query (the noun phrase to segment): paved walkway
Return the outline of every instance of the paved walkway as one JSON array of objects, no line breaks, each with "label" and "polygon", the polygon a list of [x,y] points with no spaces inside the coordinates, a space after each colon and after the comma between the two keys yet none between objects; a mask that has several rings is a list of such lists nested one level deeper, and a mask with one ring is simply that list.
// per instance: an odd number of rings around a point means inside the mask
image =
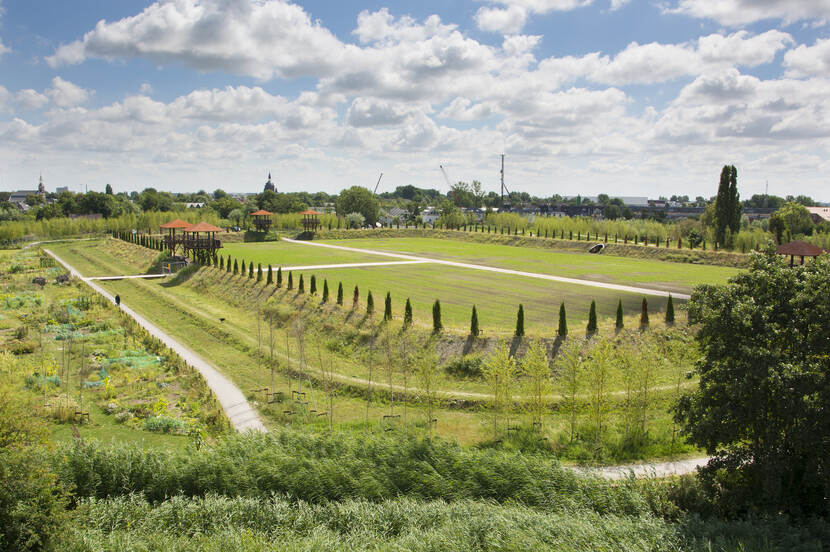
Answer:
[{"label": "paved walkway", "polygon": [[534,278],[579,285],[647,295],[666,297],[670,295],[677,299],[689,300],[691,295],[625,285],[615,284],[522,271],[475,264],[458,262],[389,252],[319,243],[311,241],[282,238],[282,240],[292,243],[354,252],[366,254],[371,254],[383,256],[463,268],[486,271],[510,275]]},{"label": "paved walkway", "polygon": [[[255,410],[250,405],[241,391],[229,380],[206,361],[130,308],[122,302],[119,308],[129,315],[152,335],[160,340],[169,348],[177,353],[186,363],[200,372],[221,405],[234,428],[238,431],[267,431]],[[110,301],[114,303],[114,297],[94,282],[84,277],[75,269],[48,249],[43,250],[67,269],[72,275],[81,279],[92,288]]]},{"label": "paved walkway", "polygon": [[139,275],[130,275],[108,276],[84,277],[81,279],[87,282],[94,280],[111,280],[134,279],[144,279],[163,278],[168,276],[168,274],[141,274]]},{"label": "paved walkway", "polygon": [[581,473],[592,474],[614,480],[624,479],[631,476],[640,477],[664,477],[692,473],[699,467],[705,466],[709,462],[710,457],[701,457],[677,461],[613,466],[590,468],[572,468]]}]

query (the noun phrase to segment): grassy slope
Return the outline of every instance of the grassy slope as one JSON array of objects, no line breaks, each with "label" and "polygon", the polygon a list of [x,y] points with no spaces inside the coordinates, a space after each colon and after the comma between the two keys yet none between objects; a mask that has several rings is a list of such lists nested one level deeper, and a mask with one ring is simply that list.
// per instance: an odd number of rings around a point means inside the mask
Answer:
[{"label": "grassy slope", "polygon": [[[131,244],[112,238],[105,238],[99,241],[96,240],[47,244],[47,248],[55,252],[84,275],[88,277],[94,276],[128,275],[144,273],[158,256],[159,252]],[[102,255],[103,250],[106,254]]]},{"label": "grassy slope", "polygon": [[331,250],[321,251],[317,248],[302,247],[286,242],[281,241],[277,242],[239,243],[225,244],[220,254],[226,257],[230,256],[247,262],[261,263],[264,267],[271,264],[275,269],[280,266],[302,266],[328,264],[368,262],[375,262],[395,259],[386,259],[373,255]]},{"label": "grassy slope", "polygon": [[573,252],[566,252],[525,247],[428,238],[393,238],[368,240],[332,240],[327,243],[352,247],[406,253],[416,255],[569,277],[622,284],[639,285],[651,288],[688,293],[694,285],[725,283],[727,279],[740,271],[734,268],[666,262],[648,259],[641,259]]}]

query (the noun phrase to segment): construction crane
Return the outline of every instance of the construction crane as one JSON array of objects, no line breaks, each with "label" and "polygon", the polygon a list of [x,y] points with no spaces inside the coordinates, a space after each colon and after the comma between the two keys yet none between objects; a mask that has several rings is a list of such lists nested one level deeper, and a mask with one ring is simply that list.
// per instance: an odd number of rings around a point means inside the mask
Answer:
[{"label": "construction crane", "polygon": [[505,154],[501,154],[501,169],[500,173],[501,189],[501,206],[504,207],[504,197],[506,191],[509,199],[510,193],[506,186],[504,182],[504,162]]},{"label": "construction crane", "polygon": [[381,172],[377,182],[373,192],[373,195],[376,195],[379,185],[383,175]]},{"label": "construction crane", "polygon": [[439,165],[439,167],[444,177],[447,184],[450,189],[452,188],[452,184],[448,175],[446,171],[443,166],[444,165]]}]

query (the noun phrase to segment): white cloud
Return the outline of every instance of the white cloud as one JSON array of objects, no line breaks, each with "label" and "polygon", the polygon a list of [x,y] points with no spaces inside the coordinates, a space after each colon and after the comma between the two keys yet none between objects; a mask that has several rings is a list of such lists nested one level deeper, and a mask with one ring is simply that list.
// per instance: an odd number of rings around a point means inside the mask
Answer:
[{"label": "white cloud", "polygon": [[470,121],[484,119],[494,114],[495,110],[492,104],[488,102],[475,104],[468,98],[457,97],[438,115],[440,118],[464,121]]},{"label": "white cloud", "polygon": [[[11,49],[3,45],[2,38],[0,38],[0,57],[1,57],[5,54],[11,51]],[[4,9],[2,5],[2,1],[0,1],[0,19],[1,21],[5,10]]]},{"label": "white cloud", "polygon": [[784,57],[784,66],[787,67],[787,76],[793,77],[816,76],[830,76],[830,39],[818,39],[813,46],[800,45],[786,53]]},{"label": "white cloud", "polygon": [[524,7],[512,5],[504,8],[496,7],[483,7],[479,8],[474,17],[478,28],[484,31],[495,32],[505,34],[514,34],[519,33],[524,26],[526,22],[528,14]]},{"label": "white cloud", "polygon": [[11,106],[13,95],[4,87],[0,84],[0,112],[11,111]]},{"label": "white cloud", "polygon": [[628,4],[631,0],[610,0],[610,9],[613,11],[617,10]]},{"label": "white cloud", "polygon": [[42,94],[32,89],[24,89],[17,92],[14,99],[19,107],[25,110],[36,110],[41,108],[49,102],[49,98],[44,94]]},{"label": "white cloud", "polygon": [[675,4],[669,5],[666,10],[673,13],[678,13],[699,18],[712,19],[722,24],[732,26],[739,26],[767,19],[777,19],[789,24],[801,20],[813,20],[824,21],[830,18],[830,0],[680,0]]},{"label": "white cloud", "polygon": [[366,127],[400,125],[413,116],[421,112],[419,106],[410,102],[394,102],[374,98],[358,97],[351,104],[346,115],[347,124],[356,127]]},{"label": "white cloud", "polygon": [[140,89],[139,90],[142,95],[148,95],[152,93],[153,92],[153,88],[151,84],[147,82],[145,82],[140,85]]},{"label": "white cloud", "polygon": [[91,92],[59,77],[55,77],[52,81],[52,87],[46,90],[45,94],[53,104],[59,107],[72,107],[84,104],[90,99]]}]

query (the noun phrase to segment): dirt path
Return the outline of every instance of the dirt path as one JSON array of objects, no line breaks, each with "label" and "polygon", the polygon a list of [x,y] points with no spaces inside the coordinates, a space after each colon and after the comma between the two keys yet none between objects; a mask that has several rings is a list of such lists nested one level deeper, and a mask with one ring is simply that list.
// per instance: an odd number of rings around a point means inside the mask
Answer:
[{"label": "dirt path", "polygon": [[615,480],[624,479],[631,476],[640,477],[665,477],[693,473],[697,468],[707,465],[710,457],[698,457],[675,461],[600,467],[585,467],[571,468],[581,473],[597,475],[604,478]]},{"label": "dirt path", "polygon": [[371,254],[395,258],[439,264],[461,268],[486,271],[510,275],[540,279],[612,290],[664,297],[672,296],[677,299],[689,300],[691,295],[625,285],[608,283],[536,273],[469,263],[465,263],[396,253],[328,244],[317,243],[310,241],[282,238],[282,240],[292,243],[367,254]]},{"label": "dirt path", "polygon": [[[200,372],[217,398],[236,431],[267,431],[257,413],[250,405],[241,391],[215,368],[195,353],[171,337],[163,331],[121,302],[120,309],[129,315],[152,335],[160,340],[168,347],[179,355],[186,363]],[[44,251],[66,268],[72,275],[79,278],[92,288],[110,301],[114,303],[114,297],[96,283],[85,278],[75,269],[59,257],[44,247]]]}]

